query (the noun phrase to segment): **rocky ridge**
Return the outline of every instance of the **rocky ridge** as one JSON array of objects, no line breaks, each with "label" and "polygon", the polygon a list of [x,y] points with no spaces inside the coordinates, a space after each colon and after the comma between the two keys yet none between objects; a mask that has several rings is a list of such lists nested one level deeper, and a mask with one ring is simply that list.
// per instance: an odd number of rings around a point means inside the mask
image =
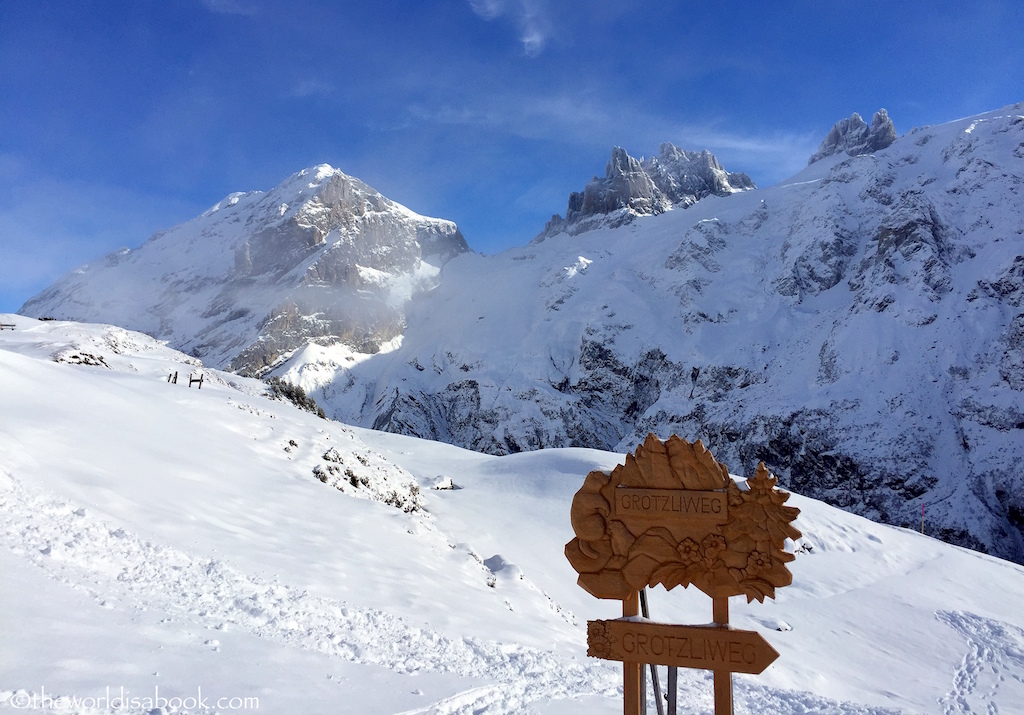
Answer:
[{"label": "rocky ridge", "polygon": [[810,157],[808,164],[812,164],[820,159],[840,153],[855,156],[871,153],[886,148],[898,138],[895,128],[885,108],[879,110],[873,115],[871,125],[866,124],[856,111],[849,118],[841,120],[835,124],[822,142],[817,152]]},{"label": "rocky ridge", "polygon": [[660,214],[674,207],[685,208],[708,196],[715,195],[724,196],[735,192],[756,188],[749,176],[740,172],[727,172],[710,151],[690,152],[665,141],[661,146],[657,157],[636,159],[619,147],[614,147],[603,179],[595,176],[583,191],[570,194],[565,217],[555,214],[534,242],[559,233],[574,235],[603,226],[616,227],[630,222],[639,216]]}]

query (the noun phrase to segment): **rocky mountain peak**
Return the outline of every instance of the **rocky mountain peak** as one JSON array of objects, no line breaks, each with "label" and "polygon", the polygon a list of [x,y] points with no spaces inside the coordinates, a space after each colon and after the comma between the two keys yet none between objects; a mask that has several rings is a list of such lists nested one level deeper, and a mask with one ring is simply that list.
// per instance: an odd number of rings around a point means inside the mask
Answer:
[{"label": "rocky mountain peak", "polygon": [[620,147],[614,147],[607,166],[605,180],[595,178],[585,187],[578,210],[586,214],[609,213],[626,207],[640,213],[659,213],[661,201],[657,188],[640,161],[630,155]]},{"label": "rocky mountain peak", "polygon": [[841,120],[833,126],[822,142],[817,152],[809,158],[808,165],[823,158],[843,152],[850,156],[872,153],[888,147],[897,139],[895,128],[884,107],[873,114],[870,126],[855,111],[849,118]]},{"label": "rocky mountain peak", "polygon": [[[265,243],[271,267],[281,271],[290,265],[280,260],[282,253],[294,248],[300,253],[325,245],[332,232],[343,238],[341,242],[346,248],[339,257],[339,249],[325,252],[307,272],[307,278],[321,272],[323,261],[336,264],[339,258],[378,270],[411,270],[421,258],[438,266],[469,249],[459,229],[450,222],[422,217],[383,195],[362,181],[326,164],[296,173],[268,195],[269,203],[275,207],[275,214],[265,227],[243,245],[251,251],[254,244]],[[283,246],[281,239],[292,246]]]},{"label": "rocky mountain peak", "polygon": [[674,207],[686,207],[709,195],[726,195],[739,191],[755,188],[749,176],[740,172],[727,172],[713,154],[707,150],[699,152],[686,151],[666,141],[660,147],[658,157],[636,159],[620,147],[614,147],[603,178],[594,177],[582,191],[570,193],[565,217],[555,214],[535,241],[563,232],[573,235],[602,226],[618,227],[633,220],[638,216],[660,214]]},{"label": "rocky mountain peak", "polygon": [[706,149],[699,152],[686,151],[666,141],[660,147],[658,157],[649,159],[643,164],[658,187],[672,203],[689,205],[708,195],[726,195],[739,191],[752,189],[756,186],[747,174],[740,172],[727,172],[715,156]]},{"label": "rocky mountain peak", "polygon": [[422,216],[386,197],[362,181],[326,164],[299,171],[268,192],[233,193],[193,220],[156,234],[136,250],[125,249],[73,271],[22,307],[22,314],[117,324],[151,334],[211,364],[249,375],[262,374],[297,348],[314,341],[322,344],[343,343],[355,350],[372,353],[404,331],[406,304],[414,293],[434,286],[441,267],[454,256],[471,250],[454,222]]}]

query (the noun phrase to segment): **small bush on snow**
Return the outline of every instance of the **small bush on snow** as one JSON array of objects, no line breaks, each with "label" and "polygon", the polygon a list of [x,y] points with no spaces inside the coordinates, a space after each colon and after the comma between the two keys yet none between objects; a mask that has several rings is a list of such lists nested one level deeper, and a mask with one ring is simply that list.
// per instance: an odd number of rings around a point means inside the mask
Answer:
[{"label": "small bush on snow", "polygon": [[315,414],[321,418],[326,419],[325,411],[318,406],[314,398],[308,396],[302,387],[288,382],[278,377],[271,377],[266,381],[269,389],[270,397],[274,399],[286,399],[301,409]]}]

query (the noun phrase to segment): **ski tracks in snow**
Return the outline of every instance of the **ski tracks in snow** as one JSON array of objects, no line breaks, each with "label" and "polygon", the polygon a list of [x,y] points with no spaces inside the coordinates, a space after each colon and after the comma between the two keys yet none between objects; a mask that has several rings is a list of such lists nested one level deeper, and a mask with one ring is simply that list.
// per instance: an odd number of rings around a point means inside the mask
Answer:
[{"label": "ski tracks in snow", "polygon": [[[155,610],[215,629],[228,624],[268,640],[361,663],[378,665],[399,673],[442,672],[477,678],[490,682],[408,712],[402,715],[506,715],[538,712],[539,703],[590,696],[621,698],[620,665],[593,660],[585,662],[522,645],[453,637],[412,626],[385,611],[352,607],[281,583],[246,574],[222,560],[194,557],[178,549],[153,543],[97,517],[56,496],[28,488],[0,470],[0,545],[43,569],[52,578],[72,588],[86,590],[99,605],[139,610]],[[891,715],[898,711],[839,702],[815,695],[738,682],[736,688],[738,712],[802,715],[811,712],[832,715]],[[711,676],[701,671],[680,672],[681,715],[701,715],[711,711]],[[946,713],[974,712],[947,708]]]},{"label": "ski tracks in snow", "polygon": [[[935,618],[951,627],[967,641],[968,650],[953,675],[953,686],[939,701],[945,715],[962,715],[970,713],[989,715],[1007,715],[1024,711],[1024,631],[1012,625],[982,617],[972,613],[939,611]],[[996,699],[1005,703],[1016,703],[1015,710],[1000,710]]]},{"label": "ski tracks in snow", "polygon": [[478,688],[435,704],[422,711],[442,715],[467,712],[522,713],[537,698],[567,698],[583,694],[607,694],[619,688],[617,669],[605,663],[587,663],[526,646],[447,636],[411,626],[398,617],[380,610],[348,607],[344,602],[318,597],[275,580],[249,575],[218,559],[196,558],[175,548],[153,544],[122,528],[115,528],[58,497],[31,491],[12,477],[0,471],[0,539],[6,548],[43,568],[53,578],[74,588],[85,588],[97,603],[137,609],[156,609],[216,628],[228,624],[273,641],[362,663],[378,665],[404,674],[426,671],[451,673],[498,682],[494,686]]}]

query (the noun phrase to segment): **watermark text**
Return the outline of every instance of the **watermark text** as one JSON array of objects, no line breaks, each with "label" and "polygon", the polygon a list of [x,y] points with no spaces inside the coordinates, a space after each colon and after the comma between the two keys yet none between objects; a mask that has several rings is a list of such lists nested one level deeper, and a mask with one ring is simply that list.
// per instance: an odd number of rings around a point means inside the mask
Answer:
[{"label": "watermark text", "polygon": [[155,686],[152,692],[138,693],[123,686],[117,687],[107,686],[103,694],[95,696],[55,695],[47,692],[43,686],[37,694],[18,690],[8,699],[7,704],[14,709],[26,710],[77,711],[85,709],[105,710],[114,712],[162,709],[171,712],[200,712],[213,710],[254,711],[259,709],[259,698],[255,696],[214,696],[204,692],[201,686],[197,687],[194,695],[168,694],[166,690],[161,694],[159,686]]}]

